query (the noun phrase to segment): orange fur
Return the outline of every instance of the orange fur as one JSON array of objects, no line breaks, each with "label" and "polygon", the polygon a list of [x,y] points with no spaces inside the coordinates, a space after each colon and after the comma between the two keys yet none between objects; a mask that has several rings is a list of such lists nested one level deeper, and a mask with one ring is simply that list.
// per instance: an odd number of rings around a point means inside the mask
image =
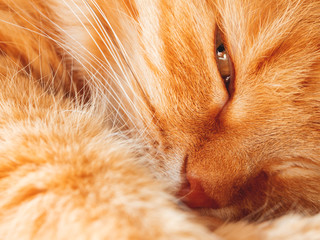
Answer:
[{"label": "orange fur", "polygon": [[[320,93],[319,74],[319,12],[320,6],[318,1],[300,1],[296,2],[282,1],[240,1],[236,3],[229,1],[213,1],[211,5],[204,1],[175,2],[161,1],[161,7],[152,25],[159,25],[158,33],[163,41],[155,54],[149,39],[144,39],[152,76],[148,80],[148,84],[158,91],[148,92],[151,104],[155,110],[151,119],[147,114],[145,121],[155,123],[149,130],[160,144],[160,151],[164,152],[169,169],[173,163],[181,167],[176,168],[176,174],[181,175],[182,164],[186,158],[186,175],[198,179],[207,195],[211,197],[219,207],[219,216],[231,218],[241,218],[256,211],[258,216],[266,214],[272,209],[277,208],[272,216],[291,210],[314,213],[319,210],[318,186],[319,178],[320,133],[319,128],[320,115],[319,102]],[[233,91],[229,97],[215,65],[214,35],[216,24],[222,31],[234,65],[235,77]],[[148,8],[144,7],[140,14],[147,14]],[[162,59],[154,59],[154,55],[160,56]],[[159,66],[155,61],[162,62]]]},{"label": "orange fur", "polygon": [[[0,233],[1,239],[243,239],[314,239],[320,236],[319,212],[320,206],[319,189],[320,170],[320,2],[308,0],[233,1],[229,0],[144,0],[108,1],[54,0],[42,1],[0,0],[0,82],[0,138],[2,142],[0,149]],[[185,186],[192,185],[194,180],[202,190],[215,204],[214,209],[205,208],[196,213],[183,206],[178,198],[171,196]],[[229,93],[217,69],[215,38],[219,28],[233,64],[235,78]],[[222,220],[243,220],[224,224],[217,228]]]}]

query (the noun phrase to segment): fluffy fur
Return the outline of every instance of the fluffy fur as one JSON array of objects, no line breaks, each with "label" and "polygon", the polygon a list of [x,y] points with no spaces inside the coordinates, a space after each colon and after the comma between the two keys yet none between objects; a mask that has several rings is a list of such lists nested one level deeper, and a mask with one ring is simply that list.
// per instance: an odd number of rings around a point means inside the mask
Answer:
[{"label": "fluffy fur", "polygon": [[[0,0],[0,82],[0,177],[0,239],[317,239],[320,235],[320,158],[320,1],[302,0],[235,1],[229,0],[131,0],[90,1],[74,0]],[[234,78],[230,89],[226,88],[217,68],[215,39],[218,29],[222,33],[224,42],[233,64]],[[186,204],[200,185],[202,192],[214,202],[214,207],[192,211],[180,202],[181,198]]]}]

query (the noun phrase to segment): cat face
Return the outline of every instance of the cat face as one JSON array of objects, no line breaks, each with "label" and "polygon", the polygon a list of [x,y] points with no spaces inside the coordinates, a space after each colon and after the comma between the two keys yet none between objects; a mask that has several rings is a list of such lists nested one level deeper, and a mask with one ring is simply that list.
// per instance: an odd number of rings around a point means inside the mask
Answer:
[{"label": "cat face", "polygon": [[[144,102],[140,107],[142,127],[147,130],[149,136],[148,140],[157,151],[154,162],[174,186],[178,195],[191,207],[200,208],[204,212],[226,218],[252,217],[274,215],[290,210],[299,210],[311,213],[320,209],[320,23],[320,1],[280,1],[270,0],[266,1],[196,0],[185,1],[153,0],[136,0],[139,23],[139,38],[143,59],[135,68],[140,70],[139,79],[140,92]],[[223,43],[229,63],[228,68],[230,75],[227,83],[222,73],[219,56],[218,39]]]}]

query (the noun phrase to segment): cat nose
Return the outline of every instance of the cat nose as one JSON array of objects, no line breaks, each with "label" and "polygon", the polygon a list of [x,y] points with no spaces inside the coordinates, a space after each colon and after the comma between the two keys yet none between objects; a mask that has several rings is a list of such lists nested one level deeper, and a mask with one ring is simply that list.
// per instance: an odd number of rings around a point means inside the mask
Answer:
[{"label": "cat nose", "polygon": [[213,209],[219,208],[218,204],[211,198],[206,194],[202,186],[201,187],[201,182],[196,178],[188,175],[187,180],[188,182],[182,186],[178,194],[182,199],[182,200],[185,204],[191,208],[215,208]]}]

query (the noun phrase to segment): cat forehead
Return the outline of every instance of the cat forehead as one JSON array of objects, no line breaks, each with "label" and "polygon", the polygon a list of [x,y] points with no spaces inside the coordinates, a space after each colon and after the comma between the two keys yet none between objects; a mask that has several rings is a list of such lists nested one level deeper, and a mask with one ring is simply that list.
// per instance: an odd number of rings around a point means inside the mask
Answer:
[{"label": "cat forehead", "polygon": [[[211,8],[208,8],[205,1],[182,1],[178,0],[173,2],[165,0],[159,1],[152,0],[144,1],[138,0],[137,5],[139,13],[139,24],[141,28],[141,40],[144,46],[145,52],[148,54],[153,54],[150,60],[160,71],[162,66],[164,66],[160,59],[162,55],[164,42],[175,46],[174,47],[175,53],[180,53],[184,51],[190,50],[189,46],[191,42],[200,49],[206,45],[213,43],[212,35],[213,35],[215,23],[215,19]],[[209,31],[211,32],[205,35]],[[160,56],[156,56],[157,53]]]},{"label": "cat forehead", "polygon": [[[221,28],[225,37],[225,43],[233,61],[237,79],[237,91],[236,104],[232,104],[234,109],[240,109],[244,106],[248,106],[250,99],[256,99],[255,93],[262,99],[268,95],[270,87],[279,89],[274,91],[278,98],[284,100],[288,91],[282,91],[278,94],[280,87],[285,89],[289,86],[296,89],[301,78],[295,76],[289,77],[294,70],[294,64],[286,64],[301,59],[305,59],[303,54],[308,54],[308,61],[299,62],[299,66],[316,60],[314,54],[309,54],[315,51],[317,46],[310,46],[307,38],[300,38],[304,35],[317,39],[317,24],[317,20],[310,21],[310,17],[318,15],[311,2],[307,5],[299,5],[300,9],[296,6],[294,2],[269,0],[267,6],[265,1],[233,1],[229,0],[219,1],[186,1],[178,0],[173,2],[165,0],[160,1],[150,0],[146,1],[138,0],[138,5],[141,29],[140,36],[145,63],[141,80],[143,87],[147,92],[151,103],[167,117],[169,113],[173,119],[180,117],[181,121],[186,120],[185,116],[194,119],[214,106],[223,104],[226,94],[226,89],[218,72],[215,59],[215,30],[217,25]],[[306,45],[311,49],[307,52],[303,51]],[[273,85],[276,78],[278,86]],[[278,66],[285,66],[281,70]]]},{"label": "cat forehead", "polygon": [[[213,80],[220,77],[215,66],[214,34],[216,26],[213,10],[209,8],[205,1],[175,1],[174,3],[170,1],[139,1],[140,5],[138,3],[141,32],[141,38],[147,69],[143,71],[148,77],[145,81],[145,85],[156,87],[158,93],[164,91],[162,95],[167,93],[169,98],[175,95],[182,98],[192,92],[197,92],[209,97],[214,90],[210,88],[220,83],[212,84]],[[191,94],[186,98],[192,99]],[[146,74],[148,71],[152,74]]]}]

